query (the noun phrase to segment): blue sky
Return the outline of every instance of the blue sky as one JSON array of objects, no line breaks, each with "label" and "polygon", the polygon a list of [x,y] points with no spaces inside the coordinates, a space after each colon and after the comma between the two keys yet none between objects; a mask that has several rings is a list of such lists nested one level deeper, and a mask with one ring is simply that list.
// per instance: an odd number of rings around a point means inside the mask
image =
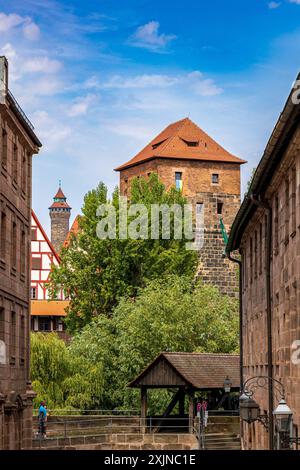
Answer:
[{"label": "blue sky", "polygon": [[188,116],[232,153],[249,161],[242,169],[242,191],[252,170],[259,161],[266,143],[299,69],[300,45],[300,0],[267,1],[263,0],[184,0],[70,0],[63,1],[41,0],[0,0],[0,52],[8,57],[10,65],[10,88],[33,123],[44,147],[33,162],[33,206],[45,228],[49,230],[48,207],[57,188],[59,179],[73,209],[72,219],[79,212],[84,194],[102,179],[111,191],[118,182],[118,175],[113,168],[130,159],[157,133],[169,123]]}]

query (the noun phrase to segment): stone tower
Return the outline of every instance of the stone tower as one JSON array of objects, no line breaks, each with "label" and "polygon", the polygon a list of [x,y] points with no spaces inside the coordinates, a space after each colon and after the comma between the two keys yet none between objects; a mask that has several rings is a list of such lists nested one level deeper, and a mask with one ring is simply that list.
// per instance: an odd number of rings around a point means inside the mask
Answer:
[{"label": "stone tower", "polygon": [[228,234],[240,204],[240,167],[245,161],[228,152],[188,118],[186,118],[169,125],[133,158],[126,163],[115,169],[120,172],[120,191],[122,195],[130,196],[130,182],[134,177],[139,176],[147,178],[151,172],[156,172],[167,189],[174,186],[191,202],[196,210],[202,209],[204,214],[204,246],[199,252],[198,276],[205,282],[218,287],[222,293],[230,295],[237,295],[238,289],[238,281],[235,264],[229,261],[225,256],[225,246],[221,229],[220,220],[222,221]]},{"label": "stone tower", "polygon": [[53,203],[49,208],[49,212],[51,220],[51,241],[57,253],[59,253],[64,242],[69,232],[69,221],[71,213],[71,208],[66,201],[66,198],[59,184],[59,188],[53,199]]}]

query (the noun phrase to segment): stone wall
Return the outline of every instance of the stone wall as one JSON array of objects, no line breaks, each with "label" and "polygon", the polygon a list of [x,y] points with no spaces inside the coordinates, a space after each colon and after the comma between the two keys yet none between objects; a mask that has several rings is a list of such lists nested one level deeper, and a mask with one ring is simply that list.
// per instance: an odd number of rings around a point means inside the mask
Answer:
[{"label": "stone wall", "polygon": [[[292,356],[294,352],[293,342],[300,339],[300,178],[300,130],[298,130],[291,142],[267,189],[265,197],[272,209],[272,240],[271,287],[273,376],[284,384],[286,392],[286,400],[294,415],[294,423],[300,431],[300,364],[293,363]],[[262,209],[257,209],[254,216],[250,219],[241,242],[241,249],[243,268],[243,323],[244,359],[244,379],[258,375],[268,375],[267,346],[266,302],[265,258],[266,240],[266,212]],[[244,424],[244,444],[246,449],[268,449],[268,434],[259,422],[250,425]],[[260,405],[262,414],[268,412],[268,398],[267,389],[261,388],[256,390],[255,399]],[[278,399],[275,395],[274,408],[278,403]]]},{"label": "stone wall", "polygon": [[[133,177],[142,177],[146,178],[155,171],[168,190],[175,185],[175,172],[181,172],[183,185],[182,193],[196,209],[196,204],[203,204],[205,229],[204,234],[204,246],[199,252],[199,264],[197,274],[203,281],[218,287],[222,293],[232,296],[238,296],[238,282],[237,267],[224,256],[224,243],[220,227],[220,218],[221,216],[228,234],[231,226],[240,205],[240,164],[198,161],[189,160],[157,158],[126,169],[120,172],[120,194],[130,197],[130,183]],[[212,174],[219,174],[219,180],[217,184],[212,182]],[[221,213],[218,214],[218,208]]]},{"label": "stone wall", "polygon": [[51,225],[51,241],[57,253],[59,253],[62,246],[69,232],[69,227],[70,211],[50,211]]},{"label": "stone wall", "polygon": [[33,144],[11,110],[5,105],[0,105],[0,449],[12,449],[29,448],[31,444],[31,431],[32,399],[34,395],[31,389],[29,379],[29,324],[30,248],[31,192],[31,173],[32,155],[36,150]]}]

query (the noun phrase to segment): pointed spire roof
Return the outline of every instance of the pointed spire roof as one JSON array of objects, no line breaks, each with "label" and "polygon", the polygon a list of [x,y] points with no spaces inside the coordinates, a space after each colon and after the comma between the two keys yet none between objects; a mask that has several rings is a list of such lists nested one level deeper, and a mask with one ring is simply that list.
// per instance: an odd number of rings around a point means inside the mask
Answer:
[{"label": "pointed spire roof", "polygon": [[66,199],[66,197],[63,192],[61,188],[60,186],[55,196],[54,195],[55,200],[57,198]]},{"label": "pointed spire roof", "polygon": [[49,208],[50,210],[56,208],[65,208],[71,210],[71,208],[67,202],[66,201],[67,198],[66,197],[61,188],[61,182],[59,182],[59,187],[53,199],[54,202],[52,204]]},{"label": "pointed spire roof", "polygon": [[170,158],[188,160],[192,160],[224,162],[242,164],[247,162],[235,156],[226,150],[214,140],[192,121],[187,117],[168,126],[159,134],[143,149],[139,153],[126,163],[116,168],[115,171],[119,171],[146,161],[156,158]]}]

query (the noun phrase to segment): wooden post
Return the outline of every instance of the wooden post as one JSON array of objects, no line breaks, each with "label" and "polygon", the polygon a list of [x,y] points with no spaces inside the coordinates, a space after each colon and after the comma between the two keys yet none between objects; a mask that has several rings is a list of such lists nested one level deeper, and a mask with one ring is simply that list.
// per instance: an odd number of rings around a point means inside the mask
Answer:
[{"label": "wooden post", "polygon": [[184,408],[185,396],[185,392],[183,387],[180,388],[179,405],[179,414],[180,418],[183,418],[184,416]]},{"label": "wooden post", "polygon": [[191,433],[193,432],[194,418],[194,391],[190,390],[188,394],[189,398],[189,432]]},{"label": "wooden post", "polygon": [[142,433],[145,433],[147,428],[147,387],[143,386],[141,386],[141,429]]}]

